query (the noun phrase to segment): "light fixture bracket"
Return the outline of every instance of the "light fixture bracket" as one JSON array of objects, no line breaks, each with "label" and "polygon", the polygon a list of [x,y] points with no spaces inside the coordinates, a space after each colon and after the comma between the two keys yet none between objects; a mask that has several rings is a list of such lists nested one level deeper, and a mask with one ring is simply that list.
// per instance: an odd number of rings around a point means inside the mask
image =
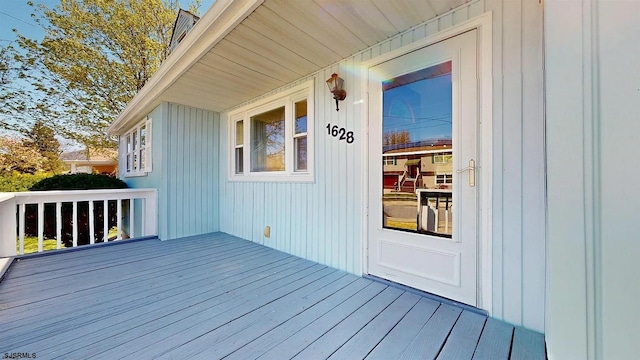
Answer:
[{"label": "light fixture bracket", "polygon": [[339,77],[337,73],[333,73],[331,77],[326,81],[330,91],[332,93],[336,103],[336,111],[339,111],[339,101],[343,101],[346,97],[347,93],[344,89],[344,80]]}]

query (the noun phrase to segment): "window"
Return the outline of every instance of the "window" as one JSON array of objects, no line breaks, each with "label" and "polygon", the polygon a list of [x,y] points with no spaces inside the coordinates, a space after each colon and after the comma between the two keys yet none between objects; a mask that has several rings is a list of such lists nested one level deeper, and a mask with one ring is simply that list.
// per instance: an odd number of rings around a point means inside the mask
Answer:
[{"label": "window", "polygon": [[243,125],[243,121],[241,120],[235,122],[235,130],[236,128],[235,136],[235,174],[242,174],[244,170],[243,163],[243,157],[244,141],[243,132],[244,134]]},{"label": "window", "polygon": [[125,176],[135,176],[144,175],[151,171],[151,119],[147,118],[136,126],[123,135],[121,139],[123,148],[123,161],[125,165]]},{"label": "window", "polygon": [[231,154],[229,174],[230,180],[247,181],[313,181],[312,170],[312,153],[313,105],[312,88],[313,82],[309,82],[260,102],[235,111],[229,114]]},{"label": "window", "polygon": [[397,165],[397,161],[395,157],[384,157],[383,160],[383,165]]},{"label": "window", "polygon": [[437,153],[433,155],[433,163],[440,164],[444,164],[453,162],[452,161],[453,155],[450,153]]},{"label": "window", "polygon": [[436,175],[436,184],[452,184],[453,182],[452,174],[440,174]]}]

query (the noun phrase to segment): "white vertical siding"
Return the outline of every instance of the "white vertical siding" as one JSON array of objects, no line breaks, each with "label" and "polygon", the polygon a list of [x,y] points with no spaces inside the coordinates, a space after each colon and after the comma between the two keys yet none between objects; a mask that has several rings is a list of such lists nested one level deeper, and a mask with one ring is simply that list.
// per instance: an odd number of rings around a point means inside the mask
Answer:
[{"label": "white vertical siding", "polygon": [[540,331],[544,331],[545,287],[545,197],[543,92],[542,5],[534,1],[486,1],[486,11],[493,11],[493,90],[493,133],[494,143],[493,170],[493,316]]},{"label": "white vertical siding", "polygon": [[[228,150],[224,150],[221,160],[220,189],[221,208],[220,217],[220,230],[356,274],[361,274],[363,261],[363,238],[362,187],[366,185],[367,175],[362,173],[362,165],[368,157],[362,153],[361,142],[366,135],[367,124],[363,122],[362,82],[360,70],[361,63],[437,33],[488,11],[494,13],[493,42],[493,111],[494,161],[493,186],[493,316],[540,331],[544,330],[545,258],[544,155],[542,87],[542,6],[536,1],[487,1],[472,2],[447,14],[381,43],[311,76],[315,79],[315,183],[255,183],[231,182],[227,180]],[[348,94],[337,113],[324,82],[334,71],[344,78]],[[325,127],[329,122],[354,131],[356,141],[351,145],[327,135]],[[223,114],[221,124],[221,148],[228,149],[228,123]],[[265,239],[261,233],[266,225],[271,226],[271,239]]]}]

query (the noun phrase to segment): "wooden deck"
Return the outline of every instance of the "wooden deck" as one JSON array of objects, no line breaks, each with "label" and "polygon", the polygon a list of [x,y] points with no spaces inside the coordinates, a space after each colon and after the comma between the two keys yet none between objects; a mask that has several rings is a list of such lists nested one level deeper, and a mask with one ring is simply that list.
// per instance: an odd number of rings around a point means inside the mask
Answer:
[{"label": "wooden deck", "polygon": [[544,336],[450,305],[440,303],[422,296],[340,271],[222,233],[170,241],[147,240],[15,260],[0,285],[0,353],[35,353],[38,359],[137,358],[274,359],[545,359]]}]

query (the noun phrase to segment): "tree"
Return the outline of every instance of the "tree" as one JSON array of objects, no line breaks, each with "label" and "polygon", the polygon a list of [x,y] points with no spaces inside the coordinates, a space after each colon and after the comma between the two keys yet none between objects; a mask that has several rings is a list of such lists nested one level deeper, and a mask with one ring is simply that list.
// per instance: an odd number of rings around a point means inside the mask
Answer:
[{"label": "tree", "polygon": [[39,120],[34,125],[30,131],[26,132],[26,138],[23,142],[25,146],[35,149],[46,160],[42,167],[43,171],[47,172],[58,173],[62,168],[62,162],[60,158],[61,151],[60,144],[56,138],[53,129],[45,125]]},{"label": "tree", "polygon": [[402,144],[410,143],[411,139],[409,131],[403,130],[404,131],[399,131],[387,132],[383,134],[383,146],[391,145]]},{"label": "tree", "polygon": [[[24,78],[34,89],[13,88],[0,95],[0,112],[10,116],[15,123],[33,124],[39,121],[54,128],[56,133],[91,148],[115,147],[115,142],[106,136],[105,130],[131,99],[145,84],[168,54],[171,32],[179,7],[179,0],[61,0],[59,5],[52,9],[31,3],[35,10],[34,19],[47,33],[42,41],[35,41],[19,34],[17,42],[21,49],[7,49]],[[192,3],[191,10],[197,11],[199,0]]]},{"label": "tree", "polygon": [[46,158],[39,153],[36,148],[30,146],[26,146],[21,139],[6,136],[8,137],[0,137],[0,175],[10,175],[15,172],[25,174],[34,174],[43,171]]}]

